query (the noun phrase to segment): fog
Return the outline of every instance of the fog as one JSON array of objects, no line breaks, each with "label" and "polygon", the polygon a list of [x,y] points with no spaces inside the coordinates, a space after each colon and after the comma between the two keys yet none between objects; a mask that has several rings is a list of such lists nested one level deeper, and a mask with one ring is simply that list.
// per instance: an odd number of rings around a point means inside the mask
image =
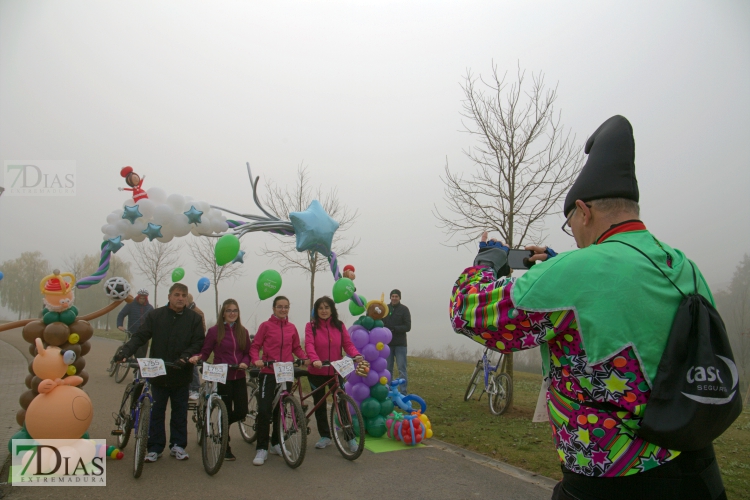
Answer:
[{"label": "fog", "polygon": [[[461,82],[467,71],[487,75],[494,63],[512,76],[518,64],[532,74],[543,70],[548,84],[557,85],[562,122],[574,132],[579,145],[608,117],[621,113],[633,123],[643,221],[656,237],[683,251],[699,265],[713,289],[725,286],[750,242],[750,119],[750,5],[746,2],[383,2],[159,2],[0,1],[0,159],[3,163],[0,185],[9,187],[8,161],[75,160],[75,196],[0,196],[0,262],[16,258],[24,251],[40,250],[57,267],[67,255],[98,252],[107,215],[128,198],[119,169],[128,164],[145,177],[144,188],[157,187],[245,213],[257,213],[244,165],[249,161],[261,182],[292,183],[299,165],[307,165],[313,184],[337,188],[342,202],[361,215],[345,236],[362,239],[355,255],[342,260],[357,267],[357,290],[370,299],[397,287],[412,313],[411,348],[475,345],[451,332],[447,307],[453,282],[474,257],[475,248],[452,249],[431,211],[446,206],[440,176],[447,161],[453,170],[469,173],[474,167],[462,152],[475,143],[461,129]],[[245,277],[222,287],[219,299],[237,298],[247,325],[270,317],[271,303],[258,301],[254,281],[263,270],[279,267],[258,252],[272,237],[252,233],[243,238]],[[306,319],[309,290],[305,275],[288,271],[281,292],[292,300],[291,318],[301,331]],[[560,231],[563,215],[547,216],[543,242],[559,252],[574,248],[574,241]],[[182,252],[187,284],[194,290],[199,276],[188,252]],[[329,294],[334,280],[329,272],[317,276],[317,295]],[[212,316],[213,290],[200,295],[197,304]],[[147,284],[136,276],[135,289]]]}]

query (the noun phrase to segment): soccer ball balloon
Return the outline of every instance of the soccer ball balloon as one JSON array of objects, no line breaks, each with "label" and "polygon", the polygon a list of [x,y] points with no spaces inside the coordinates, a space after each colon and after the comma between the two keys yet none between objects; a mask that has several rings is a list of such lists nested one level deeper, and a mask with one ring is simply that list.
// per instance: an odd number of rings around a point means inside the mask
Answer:
[{"label": "soccer ball balloon", "polygon": [[124,300],[128,295],[131,288],[129,283],[123,277],[115,277],[106,281],[104,288],[105,294],[114,300]]}]

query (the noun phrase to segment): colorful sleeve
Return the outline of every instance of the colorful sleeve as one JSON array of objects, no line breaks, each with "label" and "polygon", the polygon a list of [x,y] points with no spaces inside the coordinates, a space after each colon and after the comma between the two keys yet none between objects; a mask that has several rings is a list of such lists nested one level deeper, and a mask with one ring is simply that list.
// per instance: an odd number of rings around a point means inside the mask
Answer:
[{"label": "colorful sleeve", "polygon": [[483,266],[475,266],[466,269],[459,277],[453,288],[450,305],[450,317],[453,330],[496,351],[509,352],[537,347],[555,337],[557,333],[568,327],[575,317],[569,311],[562,311],[551,313],[529,312],[515,308],[511,296],[512,290],[515,280],[510,278],[495,279],[491,270]]}]

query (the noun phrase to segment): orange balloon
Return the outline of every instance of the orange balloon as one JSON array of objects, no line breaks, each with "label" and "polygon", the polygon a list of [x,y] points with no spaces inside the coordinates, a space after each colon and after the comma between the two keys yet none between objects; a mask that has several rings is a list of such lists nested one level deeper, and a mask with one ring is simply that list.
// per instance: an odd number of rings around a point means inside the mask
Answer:
[{"label": "orange balloon", "polygon": [[58,386],[48,393],[37,395],[26,410],[25,421],[27,430],[34,439],[78,439],[86,432],[93,418],[93,407],[89,397],[83,390],[70,386]]}]

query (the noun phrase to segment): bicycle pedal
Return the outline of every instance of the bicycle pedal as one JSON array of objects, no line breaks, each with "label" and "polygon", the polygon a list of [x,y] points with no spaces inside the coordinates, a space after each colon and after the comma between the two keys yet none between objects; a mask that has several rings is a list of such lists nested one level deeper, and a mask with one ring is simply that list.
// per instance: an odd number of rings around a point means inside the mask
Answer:
[{"label": "bicycle pedal", "polygon": [[123,431],[121,429],[111,430],[111,435],[116,436],[123,435]]}]

